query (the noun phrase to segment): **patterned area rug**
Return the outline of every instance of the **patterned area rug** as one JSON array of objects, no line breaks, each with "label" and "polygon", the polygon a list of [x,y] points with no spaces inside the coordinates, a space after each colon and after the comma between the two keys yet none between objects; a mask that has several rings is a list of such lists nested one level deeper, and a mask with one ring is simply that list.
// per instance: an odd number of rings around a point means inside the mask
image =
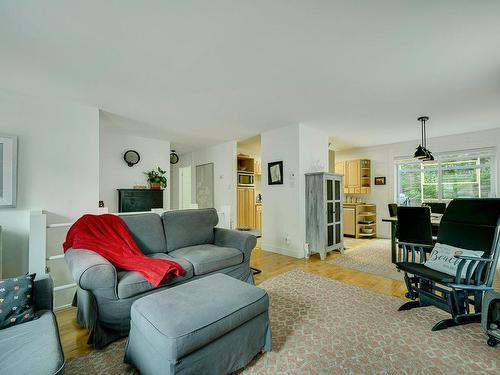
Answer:
[{"label": "patterned area rug", "polygon": [[[278,276],[261,284],[269,293],[271,305],[270,314],[273,337],[273,351],[256,357],[240,374],[458,374],[498,374],[500,370],[500,349],[486,346],[486,336],[477,323],[437,332],[430,331],[434,323],[449,316],[434,307],[416,309],[398,313],[397,308],[402,304],[402,300],[301,271],[297,269]],[[69,360],[66,367],[66,374],[131,374],[136,373],[132,367],[122,364],[125,339],[111,345],[105,351],[95,351],[85,356]]]},{"label": "patterned area rug", "polygon": [[347,249],[342,256],[340,256],[330,261],[330,263],[340,266],[397,280],[403,280],[404,275],[396,270],[395,266],[391,261],[391,241],[386,239],[373,239],[364,244],[351,249]]},{"label": "patterned area rug", "polygon": [[[346,250],[344,254],[330,261],[330,263],[340,266],[397,280],[403,281],[404,274],[397,271],[391,260],[391,241],[386,239],[374,239],[360,246]],[[500,290],[500,268],[497,268],[493,286],[496,290]]]}]

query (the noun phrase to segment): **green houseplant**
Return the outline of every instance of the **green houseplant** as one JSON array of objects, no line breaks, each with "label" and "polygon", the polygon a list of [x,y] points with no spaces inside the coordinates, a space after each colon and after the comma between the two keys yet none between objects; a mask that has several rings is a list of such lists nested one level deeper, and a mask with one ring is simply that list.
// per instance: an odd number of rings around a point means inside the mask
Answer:
[{"label": "green houseplant", "polygon": [[164,175],[167,173],[159,167],[156,168],[158,169],[154,169],[150,171],[144,172],[147,176],[147,180],[150,185],[150,189],[155,189],[166,188],[167,184],[167,179]]}]

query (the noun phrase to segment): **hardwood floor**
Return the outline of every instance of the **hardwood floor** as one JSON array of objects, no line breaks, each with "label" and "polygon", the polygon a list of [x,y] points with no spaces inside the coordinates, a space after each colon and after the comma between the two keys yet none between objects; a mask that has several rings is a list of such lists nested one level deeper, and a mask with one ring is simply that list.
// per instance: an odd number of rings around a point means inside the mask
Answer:
[{"label": "hardwood floor", "polygon": [[[272,277],[296,268],[364,288],[374,291],[404,299],[405,287],[403,282],[334,265],[327,262],[341,255],[337,252],[330,252],[325,261],[321,261],[318,255],[314,255],[307,259],[298,259],[261,250],[258,242],[258,247],[252,252],[251,266],[263,270],[260,274],[255,277],[256,285]],[[87,330],[78,326],[76,322],[76,308],[69,308],[56,312],[63,349],[67,359],[79,356],[91,351],[91,347],[86,344],[88,335]],[[357,239],[345,238],[345,247],[349,249],[368,243],[370,239]]]}]

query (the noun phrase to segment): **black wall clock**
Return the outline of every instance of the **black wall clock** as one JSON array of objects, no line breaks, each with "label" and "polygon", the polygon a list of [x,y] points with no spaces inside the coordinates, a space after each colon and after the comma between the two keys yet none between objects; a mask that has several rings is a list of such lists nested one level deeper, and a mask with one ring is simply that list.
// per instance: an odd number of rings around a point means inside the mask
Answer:
[{"label": "black wall clock", "polygon": [[175,153],[175,150],[171,150],[170,159],[170,163],[173,164],[177,164],[179,160],[179,156]]},{"label": "black wall clock", "polygon": [[132,167],[138,163],[139,163],[140,159],[140,156],[138,152],[134,150],[129,150],[124,153],[123,158],[129,167]]}]

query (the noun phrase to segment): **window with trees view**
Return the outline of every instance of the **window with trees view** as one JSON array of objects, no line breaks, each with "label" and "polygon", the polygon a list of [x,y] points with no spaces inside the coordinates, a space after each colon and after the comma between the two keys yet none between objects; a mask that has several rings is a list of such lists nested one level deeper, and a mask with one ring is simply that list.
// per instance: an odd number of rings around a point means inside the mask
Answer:
[{"label": "window with trees view", "polygon": [[422,162],[415,159],[396,159],[397,189],[397,194],[396,198],[399,204],[419,205],[423,202],[448,202],[455,198],[482,197],[496,197],[495,159],[495,149],[482,149],[433,154],[436,160],[428,162]]}]

